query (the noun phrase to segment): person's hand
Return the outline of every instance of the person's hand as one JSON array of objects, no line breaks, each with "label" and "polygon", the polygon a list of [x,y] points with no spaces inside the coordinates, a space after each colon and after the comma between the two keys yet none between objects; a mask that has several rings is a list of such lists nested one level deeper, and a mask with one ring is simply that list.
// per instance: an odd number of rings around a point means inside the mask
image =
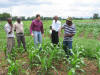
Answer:
[{"label": "person's hand", "polygon": [[41,35],[44,37],[44,34]]},{"label": "person's hand", "polygon": [[64,34],[64,37],[71,37],[75,34]]},{"label": "person's hand", "polygon": [[32,32],[31,36],[34,37],[34,34]]},{"label": "person's hand", "polygon": [[68,37],[68,34],[64,34],[64,37]]},{"label": "person's hand", "polygon": [[60,37],[61,33],[62,32],[58,32],[58,36]]},{"label": "person's hand", "polygon": [[11,31],[7,34],[11,34],[12,33],[12,29]]}]

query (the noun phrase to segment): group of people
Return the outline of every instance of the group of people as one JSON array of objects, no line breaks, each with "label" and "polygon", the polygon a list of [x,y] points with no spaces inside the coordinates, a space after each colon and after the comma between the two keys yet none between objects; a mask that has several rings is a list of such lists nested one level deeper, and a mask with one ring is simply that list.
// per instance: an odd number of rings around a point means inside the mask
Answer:
[{"label": "group of people", "polygon": [[[72,19],[73,18],[69,17],[66,19],[66,23],[62,25],[61,26],[61,22],[58,20],[58,16],[55,16],[51,26],[50,27],[51,41],[54,45],[54,46],[59,44],[59,39],[61,32],[62,29],[64,29],[64,33],[63,48],[64,50],[67,55],[67,57],[68,59],[70,55],[72,55],[71,51],[69,50],[72,49],[72,43],[74,34],[75,36],[76,31],[75,26],[72,22]],[[24,26],[22,20],[21,22],[21,18],[17,18],[16,22],[13,24],[12,23],[12,19],[10,18],[9,17],[7,21],[9,22],[5,25],[5,26],[4,28],[6,32],[7,36],[7,44],[6,57],[8,57],[8,56],[11,52],[15,44],[14,35],[14,31],[16,32],[16,36],[18,44],[18,46],[19,48],[22,42],[23,46],[23,47],[25,51],[27,50],[26,47],[24,32]],[[42,44],[42,37],[44,36],[44,32],[43,23],[42,23],[40,14],[37,14],[36,17],[32,22],[30,26],[30,33],[31,35],[34,39],[34,47],[37,48],[38,48],[38,45],[41,44]],[[40,51],[42,48],[41,46]]]},{"label": "group of people", "polygon": [[5,29],[7,36],[7,45],[6,56],[7,58],[9,53],[10,54],[15,44],[15,38],[14,40],[15,34],[14,36],[14,31],[16,31],[16,34],[18,45],[19,48],[21,45],[22,42],[25,52],[26,50],[26,46],[24,32],[23,23],[21,22],[21,18],[17,18],[17,20],[13,25],[12,23],[12,19],[10,18],[9,17],[7,21],[9,22],[4,26],[4,30]]}]

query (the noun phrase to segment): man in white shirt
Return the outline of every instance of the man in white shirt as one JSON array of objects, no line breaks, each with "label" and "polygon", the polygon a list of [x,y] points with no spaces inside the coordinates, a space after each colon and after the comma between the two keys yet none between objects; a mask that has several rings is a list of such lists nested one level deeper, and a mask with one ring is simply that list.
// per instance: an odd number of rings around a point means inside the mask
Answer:
[{"label": "man in white shirt", "polygon": [[14,23],[14,30],[16,31],[16,35],[18,44],[18,47],[20,47],[22,41],[22,43],[24,48],[26,51],[26,45],[25,40],[24,31],[23,22],[21,22],[21,18],[19,18],[21,17],[17,18],[17,22]]},{"label": "man in white shirt", "polygon": [[9,17],[7,21],[9,22],[6,24],[5,24],[4,28],[6,32],[7,36],[7,44],[6,57],[6,59],[11,52],[13,47],[14,47],[15,43],[14,36],[14,32],[13,28],[12,19],[10,18]]},{"label": "man in white shirt", "polygon": [[55,16],[53,21],[52,24],[51,28],[52,32],[51,35],[51,39],[53,44],[58,44],[59,42],[60,31],[61,27],[61,23],[58,19],[58,16]]}]

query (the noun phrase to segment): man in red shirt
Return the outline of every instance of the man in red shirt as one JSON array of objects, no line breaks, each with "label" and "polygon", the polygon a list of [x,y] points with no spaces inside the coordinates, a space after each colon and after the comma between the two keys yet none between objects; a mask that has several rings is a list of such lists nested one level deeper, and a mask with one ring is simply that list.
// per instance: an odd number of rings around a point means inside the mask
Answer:
[{"label": "man in red shirt", "polygon": [[[32,23],[30,27],[30,32],[32,37],[34,37],[34,44],[35,48],[38,48],[38,44],[42,44],[42,35],[44,35],[43,23],[42,22],[39,14],[37,14],[36,17],[36,19],[32,21]],[[40,47],[40,49],[41,49],[41,48]]]}]

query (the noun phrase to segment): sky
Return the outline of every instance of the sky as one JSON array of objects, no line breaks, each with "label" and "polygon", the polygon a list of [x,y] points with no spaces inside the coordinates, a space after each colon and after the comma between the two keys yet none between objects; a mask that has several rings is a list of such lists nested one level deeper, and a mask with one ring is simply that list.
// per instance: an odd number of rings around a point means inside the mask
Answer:
[{"label": "sky", "polygon": [[96,13],[100,14],[100,0],[0,0],[0,13],[6,12],[11,14],[13,16],[23,16],[27,17],[31,16],[35,16],[36,14],[40,14],[42,16],[48,17],[52,17],[56,15],[60,17],[69,17],[67,16],[74,17],[84,17],[82,18],[92,17],[94,13]]}]

